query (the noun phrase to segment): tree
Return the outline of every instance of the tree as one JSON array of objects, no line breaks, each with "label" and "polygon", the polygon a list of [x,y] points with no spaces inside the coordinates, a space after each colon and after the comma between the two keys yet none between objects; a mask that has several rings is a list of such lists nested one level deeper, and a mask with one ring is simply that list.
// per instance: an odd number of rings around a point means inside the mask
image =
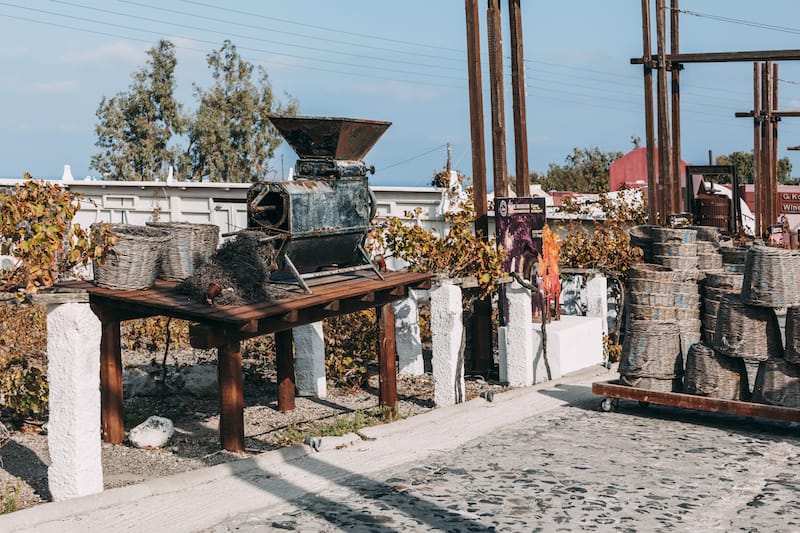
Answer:
[{"label": "tree", "polygon": [[[736,165],[738,178],[740,183],[753,184],[755,175],[753,151],[747,152],[737,151],[727,155],[721,155],[716,158],[716,165]],[[792,169],[792,165],[788,157],[784,157],[778,160],[778,181],[782,184],[792,183],[791,175]]]},{"label": "tree", "polygon": [[195,85],[195,93],[199,100],[199,108],[191,124],[189,153],[191,158],[193,179],[208,177],[211,181],[245,182],[265,179],[269,170],[268,163],[282,139],[267,117],[271,114],[296,114],[297,104],[291,100],[284,107],[274,100],[268,75],[262,67],[257,68],[240,57],[234,44],[226,40],[220,50],[209,53],[207,60],[214,82],[211,88],[204,90]]},{"label": "tree", "polygon": [[566,157],[565,165],[561,166],[551,163],[545,175],[531,174],[531,182],[540,184],[545,191],[557,190],[590,193],[608,192],[610,186],[609,175],[609,164],[623,156],[622,152],[603,152],[596,147],[583,149],[574,148],[572,153]]},{"label": "tree", "polygon": [[186,121],[182,115],[181,106],[174,98],[176,57],[173,43],[162,39],[158,45],[147,51],[149,58],[145,67],[133,74],[133,80],[127,92],[122,92],[109,99],[102,98],[96,113],[98,120],[95,130],[98,138],[96,144],[102,151],[92,157],[90,165],[104,176],[122,180],[152,180],[164,172],[169,165],[178,166],[183,159],[179,148],[170,144],[174,135],[183,135],[186,130]]}]

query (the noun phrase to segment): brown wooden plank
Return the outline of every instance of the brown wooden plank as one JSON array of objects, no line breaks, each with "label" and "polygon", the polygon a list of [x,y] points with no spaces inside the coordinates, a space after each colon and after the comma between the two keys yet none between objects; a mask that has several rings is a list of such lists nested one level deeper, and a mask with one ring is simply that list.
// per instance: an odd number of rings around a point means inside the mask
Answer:
[{"label": "brown wooden plank", "polygon": [[750,402],[712,398],[679,393],[661,392],[620,385],[617,380],[606,382],[597,382],[592,384],[592,393],[613,398],[618,398],[698,410],[744,416],[750,416],[776,420],[800,422],[800,409],[783,407]]},{"label": "brown wooden plank", "polygon": [[220,394],[220,438],[223,449],[236,452],[244,452],[244,410],[242,360],[239,342],[233,342],[218,347],[218,374]]},{"label": "brown wooden plank", "polygon": [[291,330],[287,330],[276,333],[275,337],[278,387],[278,409],[281,413],[295,409],[295,397],[296,391],[295,378],[294,355],[293,335]]},{"label": "brown wooden plank", "polygon": [[397,375],[394,307],[390,302],[380,307],[376,307],[378,334],[377,347],[379,366],[379,406],[396,410],[398,402],[397,387]]},{"label": "brown wooden plank", "polygon": [[124,412],[121,356],[120,333],[120,322],[112,322],[102,324],[100,355],[101,409],[101,427],[103,441],[114,444],[121,444],[125,438],[124,425]]}]

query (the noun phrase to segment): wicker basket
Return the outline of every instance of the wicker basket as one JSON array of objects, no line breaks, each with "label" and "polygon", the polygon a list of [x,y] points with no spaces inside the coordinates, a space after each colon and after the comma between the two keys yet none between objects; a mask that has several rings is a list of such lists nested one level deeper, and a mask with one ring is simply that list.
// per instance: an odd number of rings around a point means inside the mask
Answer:
[{"label": "wicker basket", "polygon": [[729,357],[717,353],[710,347],[701,343],[697,343],[690,348],[687,355],[684,379],[684,393],[730,400],[740,400],[747,399],[749,392],[747,384],[747,376],[743,360]]},{"label": "wicker basket", "polygon": [[786,407],[800,408],[800,366],[789,363],[782,359],[771,359],[760,363],[753,392],[753,401]]},{"label": "wicker basket", "polygon": [[697,231],[692,229],[682,228],[655,227],[652,232],[654,243],[668,243],[691,244],[695,244],[697,239]]},{"label": "wicker basket", "polygon": [[162,257],[160,275],[162,279],[174,281],[182,281],[191,276],[197,267],[208,261],[216,249],[219,241],[219,227],[212,224],[200,224],[181,222],[148,222],[147,225],[168,232],[172,238],[169,245],[165,247]]},{"label": "wicker basket", "polygon": [[743,283],[743,274],[739,273],[722,271],[718,271],[714,272],[706,272],[706,284],[707,290],[710,288],[727,289],[735,291],[740,291]]},{"label": "wicker basket", "polygon": [[710,241],[700,240],[698,235],[698,240],[696,243],[698,256],[700,254],[719,254],[718,247],[715,243]]},{"label": "wicker basket", "polygon": [[771,358],[781,357],[783,353],[782,340],[776,316],[772,309],[747,305],[743,303],[739,295],[727,294],[722,299],[717,316],[715,341],[713,347],[726,356],[753,359],[762,361]]},{"label": "wicker basket", "polygon": [[140,290],[150,288],[156,280],[159,271],[161,254],[165,246],[171,238],[170,234],[163,230],[142,226],[122,224],[110,224],[109,229],[117,237],[117,241],[109,252],[103,265],[96,262],[93,266],[95,283],[100,287],[123,290]]},{"label": "wicker basket", "polygon": [[722,256],[716,252],[714,253],[698,253],[697,257],[698,259],[698,269],[705,271],[711,271],[721,269],[723,265]]},{"label": "wicker basket", "polygon": [[652,261],[652,249],[653,239],[652,230],[658,226],[646,225],[639,225],[629,229],[630,242],[631,246],[635,246],[641,248],[644,254],[644,259],[647,263]]},{"label": "wicker basket", "polygon": [[698,259],[696,256],[692,257],[672,256],[654,255],[654,261],[659,264],[677,270],[696,270],[698,267]]},{"label": "wicker basket", "polygon": [[680,377],[668,378],[660,378],[620,375],[620,384],[642,389],[660,392],[671,392],[682,391],[682,381]]},{"label": "wicker basket", "polygon": [[800,305],[800,256],[800,251],[758,245],[751,248],[748,253],[745,268],[742,290],[742,300],[751,305],[770,307],[788,307]]},{"label": "wicker basket", "polygon": [[800,307],[790,307],[786,313],[786,323],[785,327],[786,345],[784,355],[784,359],[788,362],[796,365],[800,365]]},{"label": "wicker basket", "polygon": [[654,264],[640,263],[628,269],[628,279],[646,279],[655,281],[672,282],[676,282],[680,283],[699,280],[705,275],[699,271],[687,271],[675,270],[667,266]]},{"label": "wicker basket", "polygon": [[723,270],[734,273],[738,273],[743,274],[745,270],[745,264],[731,264],[723,262]]},{"label": "wicker basket", "polygon": [[669,242],[665,243],[653,243],[653,257],[660,256],[691,257],[697,256],[698,248],[696,244],[689,244]]},{"label": "wicker basket", "polygon": [[677,322],[658,322],[643,320],[631,320],[628,324],[628,329],[625,336],[619,367],[619,373],[626,376],[668,378],[672,378],[679,374],[682,368],[680,356],[679,328]]},{"label": "wicker basket", "polygon": [[696,226],[687,226],[685,229],[695,230],[698,243],[703,242],[713,244],[714,248],[718,248],[721,236],[719,227],[713,226]]},{"label": "wicker basket", "polygon": [[727,264],[744,264],[746,260],[747,254],[748,249],[741,247],[721,247],[719,250],[723,257],[723,262]]}]

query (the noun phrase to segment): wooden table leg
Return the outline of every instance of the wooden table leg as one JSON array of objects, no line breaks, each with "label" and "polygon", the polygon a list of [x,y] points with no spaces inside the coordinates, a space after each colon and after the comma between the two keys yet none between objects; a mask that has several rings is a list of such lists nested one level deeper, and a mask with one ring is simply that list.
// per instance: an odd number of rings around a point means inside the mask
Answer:
[{"label": "wooden table leg", "polygon": [[379,371],[379,403],[381,407],[396,409],[398,401],[397,384],[396,344],[395,331],[395,320],[393,304],[389,303],[376,308],[378,320],[378,349]]},{"label": "wooden table leg", "polygon": [[120,321],[103,323],[102,327],[100,353],[101,362],[100,367],[101,401],[101,425],[103,441],[114,444],[121,444],[125,438],[124,423],[124,412],[121,356],[120,333]]},{"label": "wooden table leg", "polygon": [[296,390],[295,379],[294,356],[293,335],[292,330],[283,330],[275,333],[278,390],[278,411],[283,412],[295,409],[295,398]]},{"label": "wooden table leg", "polygon": [[238,341],[218,347],[218,374],[220,394],[220,438],[223,449],[236,452],[244,452],[244,412],[242,362],[240,343]]}]

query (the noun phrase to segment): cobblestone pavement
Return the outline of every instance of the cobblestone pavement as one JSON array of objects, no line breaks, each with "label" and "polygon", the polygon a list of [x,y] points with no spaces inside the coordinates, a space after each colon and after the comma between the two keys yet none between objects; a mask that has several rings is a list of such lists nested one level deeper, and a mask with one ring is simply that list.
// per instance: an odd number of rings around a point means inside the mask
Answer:
[{"label": "cobblestone pavement", "polygon": [[408,464],[365,477],[354,476],[331,491],[306,497],[285,507],[279,515],[257,512],[236,516],[208,531],[287,531],[315,532],[328,531],[388,532],[397,531],[581,531],[800,532],[800,424],[782,423],[655,406],[644,409],[635,402],[621,400],[615,412],[602,413],[595,409],[599,400],[589,407],[562,407],[543,416],[527,420],[418,464]]}]

